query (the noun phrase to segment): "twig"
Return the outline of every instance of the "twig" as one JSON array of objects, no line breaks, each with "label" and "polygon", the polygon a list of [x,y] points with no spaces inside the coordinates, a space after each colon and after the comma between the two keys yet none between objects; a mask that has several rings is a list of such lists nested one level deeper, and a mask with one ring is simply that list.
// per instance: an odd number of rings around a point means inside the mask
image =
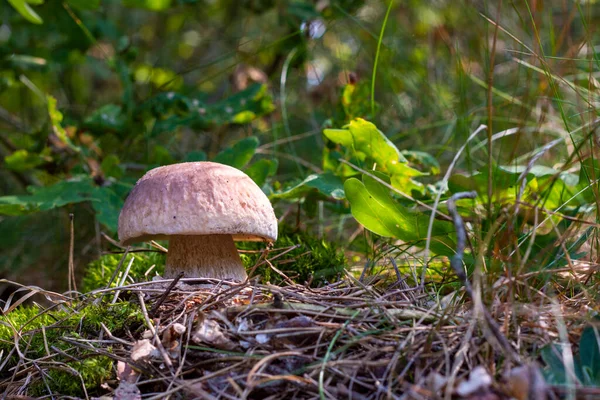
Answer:
[{"label": "twig", "polygon": [[[125,270],[120,281],[118,282],[117,287],[121,287],[123,286],[128,275],[132,265],[135,259],[136,258],[132,257]],[[117,301],[121,291],[120,290],[116,290],[112,301],[111,304],[115,304]]]},{"label": "twig", "polygon": [[[442,187],[446,186],[449,180],[451,174],[462,153],[473,138],[474,138],[483,130],[488,128],[484,125],[480,125],[469,137],[463,145],[458,151],[449,166],[441,182]],[[424,289],[426,272],[428,267],[431,239],[435,217],[434,213],[432,213],[429,221],[426,242],[423,257],[423,266],[421,276],[420,287]],[[441,189],[437,194],[432,209],[437,210],[443,191]]]},{"label": "twig", "polygon": [[180,272],[173,280],[169,285],[165,291],[153,306],[149,313],[150,316],[153,317],[155,316],[163,302],[165,301],[169,294],[179,281],[184,276],[184,272]]},{"label": "twig", "polygon": [[70,244],[69,248],[68,269],[68,288],[70,294],[74,291],[77,291],[75,274],[74,267],[74,214],[70,212],[69,216],[70,220]]},{"label": "twig", "polygon": [[145,303],[144,298],[142,293],[138,292],[138,297],[142,314],[147,325],[154,339],[155,344],[161,354],[165,363],[169,369],[173,376],[174,374],[173,365],[163,345],[153,324],[150,320]]},{"label": "twig", "polygon": [[389,257],[389,259],[395,271],[397,279],[397,282],[401,282],[402,280],[402,278],[398,267],[393,257]]},{"label": "twig", "polygon": [[364,268],[362,270],[361,274],[358,280],[360,281],[358,282],[362,282],[364,281],[364,277],[368,268],[370,265],[370,261],[371,260],[367,259]]}]

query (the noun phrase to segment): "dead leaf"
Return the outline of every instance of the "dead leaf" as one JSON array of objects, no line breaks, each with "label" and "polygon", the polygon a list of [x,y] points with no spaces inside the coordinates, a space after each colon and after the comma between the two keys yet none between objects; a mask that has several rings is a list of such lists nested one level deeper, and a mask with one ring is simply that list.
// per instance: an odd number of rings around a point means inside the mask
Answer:
[{"label": "dead leaf", "polygon": [[139,376],[139,373],[133,369],[130,365],[122,361],[117,361],[117,378],[121,381],[132,383],[136,382]]},{"label": "dead leaf", "polygon": [[510,396],[517,400],[547,400],[548,389],[547,385],[537,365],[533,364],[529,364],[513,368],[505,375],[503,388],[506,395]]},{"label": "dead leaf", "polygon": [[269,80],[265,72],[255,67],[243,64],[238,64],[231,78],[233,84],[237,91],[245,90],[252,82],[261,83],[265,84]]},{"label": "dead leaf", "polygon": [[158,357],[159,353],[156,347],[150,343],[149,339],[143,339],[136,342],[133,347],[131,354],[131,359],[134,361],[145,360],[151,357]]},{"label": "dead leaf", "polygon": [[197,324],[196,330],[192,336],[192,341],[198,344],[202,343],[209,344],[221,349],[230,350],[234,349],[236,347],[234,343],[223,334],[220,327],[216,321],[205,318]]},{"label": "dead leaf", "polygon": [[121,381],[119,385],[115,391],[114,394],[113,400],[141,400],[141,393],[137,386],[134,384],[123,381]]},{"label": "dead leaf", "polygon": [[463,381],[458,384],[455,390],[456,394],[457,394],[463,397],[469,397],[477,392],[486,390],[490,387],[492,383],[492,379],[484,367],[478,366],[473,369],[470,373],[468,379]]}]

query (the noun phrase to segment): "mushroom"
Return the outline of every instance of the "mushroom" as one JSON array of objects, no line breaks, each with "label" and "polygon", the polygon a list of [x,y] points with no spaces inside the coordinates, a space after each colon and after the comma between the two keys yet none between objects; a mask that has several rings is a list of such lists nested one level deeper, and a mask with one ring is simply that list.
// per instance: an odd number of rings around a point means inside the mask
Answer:
[{"label": "mushroom", "polygon": [[277,237],[277,221],[270,201],[253,180],[240,170],[229,166],[211,162],[189,162],[155,168],[146,173],[136,184],[127,198],[119,216],[118,231],[119,239],[124,245],[156,239],[169,239],[169,244],[165,272],[165,278],[174,278],[182,271],[187,278],[210,278],[243,282],[248,277],[233,241],[274,241]]}]

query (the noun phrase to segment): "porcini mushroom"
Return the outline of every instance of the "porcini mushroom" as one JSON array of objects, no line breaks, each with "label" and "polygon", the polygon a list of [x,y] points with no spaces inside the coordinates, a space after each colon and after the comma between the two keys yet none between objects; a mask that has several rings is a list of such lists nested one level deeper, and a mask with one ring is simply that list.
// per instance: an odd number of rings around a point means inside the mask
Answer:
[{"label": "porcini mushroom", "polygon": [[156,239],[169,239],[169,244],[164,277],[172,278],[183,272],[186,278],[211,278],[238,281],[245,281],[247,275],[234,243],[235,240],[254,241],[274,241],[277,237],[277,221],[270,201],[253,180],[240,170],[229,166],[211,162],[189,162],[160,167],[150,170],[138,181],[126,200],[119,217],[118,231],[119,239],[124,245]]}]

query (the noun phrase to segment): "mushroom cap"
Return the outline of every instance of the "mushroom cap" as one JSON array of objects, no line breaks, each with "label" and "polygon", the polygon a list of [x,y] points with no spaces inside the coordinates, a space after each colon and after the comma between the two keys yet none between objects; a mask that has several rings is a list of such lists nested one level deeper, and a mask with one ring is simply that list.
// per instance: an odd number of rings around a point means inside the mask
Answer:
[{"label": "mushroom cap", "polygon": [[232,235],[235,240],[258,241],[262,240],[273,241],[277,239],[277,221],[270,201],[253,180],[240,170],[226,165],[210,162],[189,162],[160,167],[150,170],[138,181],[127,198],[119,216],[118,233],[120,241],[126,245],[136,242],[157,239],[167,239],[172,235]]}]

